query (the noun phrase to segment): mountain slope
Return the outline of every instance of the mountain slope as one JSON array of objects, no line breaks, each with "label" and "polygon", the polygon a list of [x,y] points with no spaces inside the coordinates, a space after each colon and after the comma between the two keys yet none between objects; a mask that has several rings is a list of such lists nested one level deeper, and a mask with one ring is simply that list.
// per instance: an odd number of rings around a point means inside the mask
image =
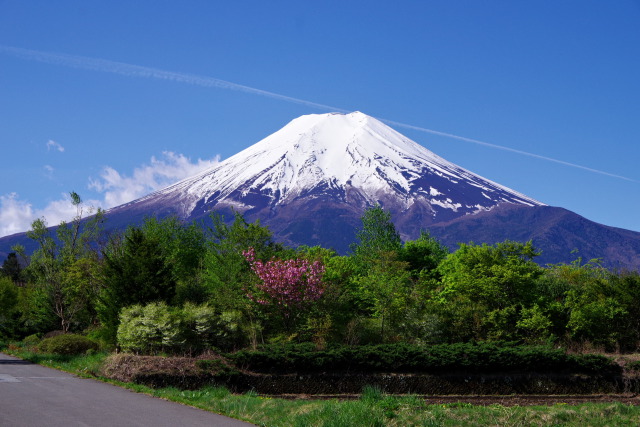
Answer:
[{"label": "mountain slope", "polygon": [[[440,157],[377,120],[362,113],[318,114],[299,117],[271,135],[210,169],[147,196],[107,211],[107,228],[120,229],[151,215],[162,216],[176,215],[188,221],[205,219],[213,212],[223,213],[231,219],[233,211],[240,211],[249,222],[258,219],[272,230],[277,239],[292,245],[304,244],[331,247],[342,253],[347,252],[365,209],[378,203],[390,212],[403,239],[416,238],[422,229],[428,229],[450,247],[455,247],[457,242],[493,243],[507,239],[525,241],[533,239],[536,246],[543,251],[541,262],[569,262],[576,258],[571,252],[576,247],[583,258],[603,258],[606,266],[640,268],[640,233],[599,225],[561,208],[554,208],[468,171]],[[0,240],[0,255],[10,247],[5,238]]]},{"label": "mountain slope", "polygon": [[533,241],[534,246],[543,253],[535,260],[541,264],[564,262],[568,263],[580,257],[586,262],[592,259],[601,259],[605,267],[617,269],[628,269],[640,271],[640,233],[628,230],[598,224],[563,208],[547,206],[523,207],[512,205],[503,205],[491,211],[463,217],[442,223],[432,225],[429,229],[433,236],[452,249],[456,248],[459,242],[469,242],[493,244],[507,239],[521,241]]},{"label": "mountain slope", "polygon": [[280,209],[300,200],[324,199],[361,208],[379,203],[390,209],[409,212],[415,204],[435,222],[489,209],[501,203],[512,203],[533,206],[543,204],[528,197],[472,173],[443,159],[375,119],[358,112],[349,114],[323,114],[303,116],[292,121],[285,127],[245,150],[229,158],[213,168],[123,207],[123,209],[147,205],[172,207],[182,217],[197,218],[214,209],[232,208],[241,212],[262,212],[271,216]]}]

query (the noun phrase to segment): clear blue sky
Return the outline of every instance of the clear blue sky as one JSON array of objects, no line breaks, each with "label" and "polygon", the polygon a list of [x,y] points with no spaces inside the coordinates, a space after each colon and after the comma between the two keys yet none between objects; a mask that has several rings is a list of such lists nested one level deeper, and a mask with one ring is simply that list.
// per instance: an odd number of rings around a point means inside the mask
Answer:
[{"label": "clear blue sky", "polygon": [[[469,138],[585,167],[581,168],[461,140],[395,126],[397,130],[450,161],[550,205],[562,206],[599,223],[640,231],[640,0],[500,1],[225,1],[36,1],[0,0],[0,235],[28,229],[31,219],[43,215],[54,225],[69,211],[63,195],[74,189],[89,203],[106,207],[139,196],[248,147],[302,114],[329,112],[310,102]],[[305,101],[301,103],[221,84],[217,79]]]}]

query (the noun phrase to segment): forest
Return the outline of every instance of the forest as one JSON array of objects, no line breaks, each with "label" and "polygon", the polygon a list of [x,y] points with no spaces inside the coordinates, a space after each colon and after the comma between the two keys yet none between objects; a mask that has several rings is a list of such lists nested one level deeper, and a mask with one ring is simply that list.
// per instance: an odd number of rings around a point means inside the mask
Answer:
[{"label": "forest", "polygon": [[420,346],[462,343],[509,343],[586,350],[636,352],[640,341],[640,275],[634,271],[608,271],[596,260],[582,260],[577,253],[573,263],[541,266],[534,261],[539,254],[531,242],[506,241],[492,245],[466,242],[452,253],[425,231],[417,239],[402,241],[387,212],[379,205],[366,210],[348,256],[323,247],[289,247],[274,241],[269,230],[258,222],[248,223],[239,212],[231,219],[212,213],[209,225],[181,223],[177,218],[147,218],[143,223],[112,234],[104,233],[105,212],[85,208],[79,195],[70,193],[78,214],[72,221],[62,223],[53,231],[43,219],[36,220],[27,235],[38,244],[32,255],[17,246],[3,263],[0,272],[0,340],[20,340],[57,331],[85,336],[106,350],[118,349],[139,354],[195,354],[212,349],[228,352],[282,343],[303,344],[321,350],[338,346],[403,343]]}]

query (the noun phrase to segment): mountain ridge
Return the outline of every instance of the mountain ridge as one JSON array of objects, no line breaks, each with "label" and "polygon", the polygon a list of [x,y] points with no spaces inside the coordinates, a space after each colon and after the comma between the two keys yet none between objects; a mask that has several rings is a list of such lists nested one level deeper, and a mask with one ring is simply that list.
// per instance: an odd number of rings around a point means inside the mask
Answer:
[{"label": "mountain ridge", "polygon": [[[597,224],[563,208],[552,207],[449,162],[379,121],[360,112],[346,114],[332,113],[301,116],[267,137],[207,170],[136,200],[106,211],[108,229],[119,229],[153,215],[160,217],[175,215],[186,221],[206,219],[213,212],[223,213],[232,219],[234,210],[242,213],[248,221],[259,220],[271,229],[277,239],[292,245],[321,245],[345,254],[353,240],[362,214],[366,208],[380,203],[390,213],[403,240],[417,238],[422,230],[427,229],[449,247],[454,249],[458,242],[494,243],[505,240],[533,241],[542,252],[542,263],[570,262],[576,257],[570,253],[575,248],[583,258],[604,258],[605,266],[640,269],[640,233]],[[0,254],[6,250],[5,239],[0,239]]]},{"label": "mountain ridge", "polygon": [[190,217],[198,205],[221,208],[233,208],[243,213],[263,204],[275,208],[291,202],[298,197],[316,197],[324,193],[344,202],[370,205],[386,201],[406,210],[417,201],[429,207],[435,216],[447,210],[468,213],[490,208],[499,203],[508,202],[541,205],[538,201],[466,170],[440,157],[377,120],[359,112],[347,114],[328,113],[303,116],[293,120],[284,127],[255,144],[209,169],[138,200],[142,204],[148,199],[164,200],[168,203],[178,204],[181,216]]}]

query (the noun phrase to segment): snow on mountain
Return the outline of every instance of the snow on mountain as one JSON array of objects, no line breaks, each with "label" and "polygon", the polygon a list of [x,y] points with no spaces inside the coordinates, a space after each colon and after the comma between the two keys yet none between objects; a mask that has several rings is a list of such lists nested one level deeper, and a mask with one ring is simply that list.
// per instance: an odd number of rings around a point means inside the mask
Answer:
[{"label": "snow on mountain", "polygon": [[[348,114],[323,114],[302,116],[261,141],[204,172],[142,198],[107,211],[106,227],[111,231],[121,230],[150,216],[163,217],[174,214],[187,221],[196,220],[205,226],[211,212],[218,212],[230,221],[232,210],[240,211],[249,222],[257,220],[270,229],[276,240],[291,245],[318,245],[348,254],[365,208],[380,202],[391,214],[395,225],[403,239],[416,239],[425,228],[453,250],[459,242],[495,243],[508,239],[532,242],[542,253],[540,263],[572,262],[575,248],[583,259],[602,258],[606,267],[640,270],[640,233],[618,229],[594,223],[562,208],[548,206],[517,192],[474,174],[443,159],[377,120],[359,112]],[[0,238],[0,257],[5,256],[17,242],[33,250],[34,242],[23,234]]]},{"label": "snow on mountain", "polygon": [[295,119],[275,133],[212,168],[133,203],[153,200],[179,207],[181,216],[192,217],[209,210],[231,207],[242,212],[268,207],[271,211],[300,199],[327,198],[340,202],[368,206],[379,203],[398,211],[405,211],[419,203],[433,218],[444,219],[490,209],[504,202],[532,206],[541,206],[540,202],[474,174],[440,157],[379,121],[360,112],[348,114],[338,113],[306,115]]}]

